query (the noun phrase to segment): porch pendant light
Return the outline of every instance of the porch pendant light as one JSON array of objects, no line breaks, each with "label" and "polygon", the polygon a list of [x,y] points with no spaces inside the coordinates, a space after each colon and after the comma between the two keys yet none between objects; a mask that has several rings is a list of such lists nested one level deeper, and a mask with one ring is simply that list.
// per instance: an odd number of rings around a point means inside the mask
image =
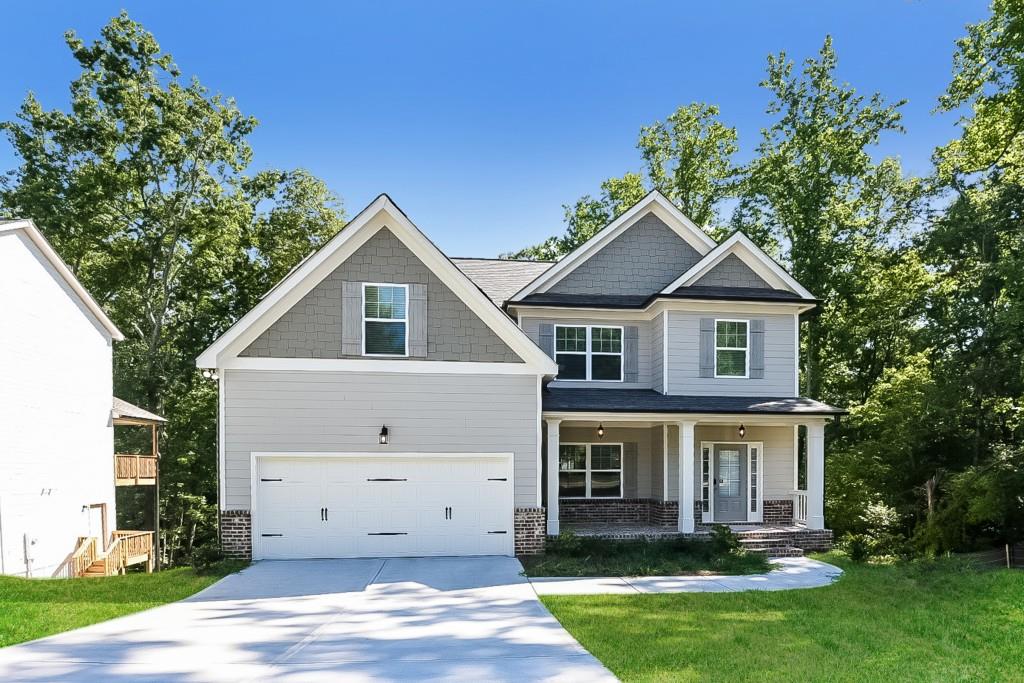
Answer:
[{"label": "porch pendant light", "polygon": [[605,431],[603,427],[603,424],[599,424],[598,428],[597,429],[597,435],[599,438],[603,438]]},{"label": "porch pendant light", "polygon": [[739,426],[738,430],[738,434],[741,439],[745,437],[746,430],[744,425],[741,423]]},{"label": "porch pendant light", "polygon": [[381,429],[379,435],[379,442],[382,446],[388,444],[388,429],[385,424]]}]

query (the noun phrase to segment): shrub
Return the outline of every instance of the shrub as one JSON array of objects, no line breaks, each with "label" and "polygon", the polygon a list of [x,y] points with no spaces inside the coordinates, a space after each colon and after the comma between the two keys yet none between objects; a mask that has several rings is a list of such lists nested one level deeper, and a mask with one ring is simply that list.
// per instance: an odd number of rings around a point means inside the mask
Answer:
[{"label": "shrub", "polygon": [[839,544],[840,548],[849,556],[852,561],[860,563],[866,561],[871,555],[871,547],[869,538],[864,534],[847,533],[841,540]]},{"label": "shrub", "polygon": [[226,559],[218,543],[213,543],[200,546],[193,549],[190,559],[192,567],[198,572],[203,572],[222,562]]},{"label": "shrub", "polygon": [[714,552],[718,554],[724,554],[736,552],[742,547],[738,536],[727,525],[714,525],[711,531],[711,545]]},{"label": "shrub", "polygon": [[557,537],[548,539],[546,551],[569,556],[575,556],[583,549],[584,543],[584,539],[578,536],[570,530],[561,530]]}]

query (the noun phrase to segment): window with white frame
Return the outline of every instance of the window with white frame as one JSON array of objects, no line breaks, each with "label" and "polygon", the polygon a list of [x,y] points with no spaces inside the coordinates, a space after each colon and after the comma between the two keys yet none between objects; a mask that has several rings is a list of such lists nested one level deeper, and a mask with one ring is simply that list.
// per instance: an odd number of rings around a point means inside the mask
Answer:
[{"label": "window with white frame", "polygon": [[555,359],[559,368],[558,379],[567,380],[612,381],[623,381],[623,328],[608,326],[571,326],[555,325]]},{"label": "window with white frame", "polygon": [[622,498],[622,444],[584,444],[562,443],[559,448],[559,498]]},{"label": "window with white frame", "polygon": [[749,344],[748,321],[736,320],[716,320],[715,337],[715,377],[737,377],[744,378],[748,376],[748,350]]},{"label": "window with white frame", "polygon": [[368,283],[363,285],[363,349],[364,355],[395,356],[408,356],[407,285],[373,284]]}]

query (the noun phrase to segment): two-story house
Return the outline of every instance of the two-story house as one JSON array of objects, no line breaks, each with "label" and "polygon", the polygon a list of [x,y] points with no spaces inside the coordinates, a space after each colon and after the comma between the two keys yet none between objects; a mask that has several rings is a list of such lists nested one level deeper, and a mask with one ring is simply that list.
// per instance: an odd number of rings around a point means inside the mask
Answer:
[{"label": "two-story house", "polygon": [[220,383],[219,458],[222,544],[231,555],[273,558],[510,554],[542,552],[546,537],[565,529],[619,536],[704,532],[714,522],[785,534],[782,544],[817,549],[831,543],[823,517],[824,425],[843,411],[798,395],[799,319],[818,304],[814,296],[740,232],[718,244],[655,191],[558,263],[448,258],[384,194],[367,206],[345,229],[295,269],[198,358],[199,367],[216,369]]}]

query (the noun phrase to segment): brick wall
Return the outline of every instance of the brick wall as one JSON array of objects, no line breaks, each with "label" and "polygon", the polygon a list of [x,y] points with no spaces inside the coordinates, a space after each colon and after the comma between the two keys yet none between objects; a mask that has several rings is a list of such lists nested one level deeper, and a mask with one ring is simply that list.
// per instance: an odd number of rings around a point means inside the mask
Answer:
[{"label": "brick wall", "polygon": [[815,530],[806,529],[798,532],[795,539],[795,545],[806,551],[826,551],[831,550],[833,543],[833,533],[831,529]]},{"label": "brick wall", "polygon": [[791,525],[793,522],[793,501],[790,499],[770,499],[763,501],[763,523],[771,525]]},{"label": "brick wall", "polygon": [[517,555],[531,555],[544,553],[546,544],[546,510],[542,508],[516,508],[514,516],[514,550]]},{"label": "brick wall", "polygon": [[650,523],[655,525],[674,528],[678,526],[678,501],[666,501],[650,500]]},{"label": "brick wall", "polygon": [[559,501],[559,522],[564,523],[600,523],[623,524],[648,524],[650,519],[650,499],[624,498],[622,499],[563,499]]},{"label": "brick wall", "polygon": [[249,560],[252,556],[251,516],[249,510],[228,510],[220,512],[220,540],[223,553],[229,558]]}]

